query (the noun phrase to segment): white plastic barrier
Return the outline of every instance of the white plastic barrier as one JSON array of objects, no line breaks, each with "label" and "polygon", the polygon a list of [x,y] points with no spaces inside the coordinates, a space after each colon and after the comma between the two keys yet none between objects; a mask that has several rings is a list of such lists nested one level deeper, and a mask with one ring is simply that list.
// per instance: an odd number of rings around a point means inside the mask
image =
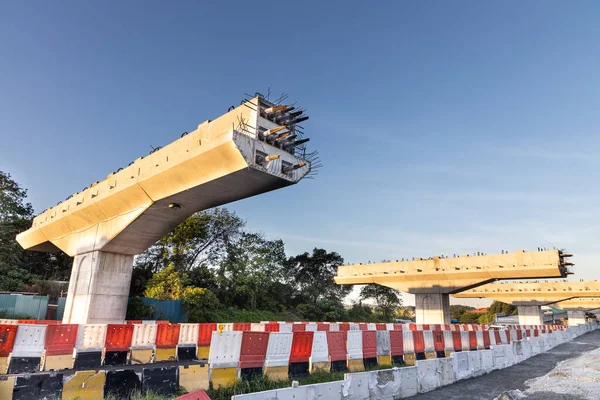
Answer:
[{"label": "white plastic barrier", "polygon": [[478,350],[482,350],[485,349],[485,344],[483,335],[483,331],[476,331],[477,348]]},{"label": "white plastic barrier", "polygon": [[387,323],[386,326],[386,330],[390,331],[393,330],[394,330],[394,324],[392,323]]},{"label": "white plastic barrier", "polygon": [[265,324],[261,323],[251,323],[251,328],[250,330],[254,332],[264,332],[265,330]]},{"label": "white plastic barrier", "polygon": [[367,326],[367,330],[376,330],[376,324],[374,323],[368,323]]},{"label": "white plastic barrier", "polygon": [[180,323],[180,329],[178,341],[178,346],[188,347],[192,347],[197,345],[199,336],[199,323]]},{"label": "white plastic barrier", "polygon": [[363,336],[362,331],[347,331],[347,354],[349,360],[363,359],[363,339],[362,341]]},{"label": "white plastic barrier", "polygon": [[419,392],[422,393],[428,392],[436,389],[441,386],[440,376],[438,375],[439,363],[438,359],[430,359],[428,360],[419,360],[416,362],[417,370],[417,379],[419,387]]},{"label": "white plastic barrier", "polygon": [[0,325],[16,325],[18,324],[18,320],[12,319],[0,319]]},{"label": "white plastic barrier", "polygon": [[134,327],[132,339],[131,349],[151,349],[155,346],[157,331],[157,324],[134,324]]},{"label": "white plastic barrier", "polygon": [[414,339],[412,331],[404,331],[402,332],[403,336],[403,343],[404,353],[407,354],[412,354],[415,352],[414,349]]},{"label": "white plastic barrier", "polygon": [[142,320],[141,324],[156,324],[156,320]]},{"label": "white plastic barrier", "polygon": [[359,324],[354,323],[350,323],[350,330],[352,331],[356,330],[360,330]]},{"label": "white plastic barrier", "polygon": [[85,324],[78,327],[77,339],[75,348],[78,353],[83,352],[102,351],[105,345],[107,330],[107,324]]},{"label": "white plastic barrier", "polygon": [[467,331],[461,331],[461,340],[462,350],[465,351],[469,351],[470,349],[470,343],[469,332]]},{"label": "white plastic barrier", "polygon": [[449,351],[454,351],[454,343],[453,338],[452,331],[443,331],[444,341],[444,350]]},{"label": "white plastic barrier", "polygon": [[43,353],[47,325],[22,324],[18,326],[12,353],[12,357],[41,357]]},{"label": "white plastic barrier", "polygon": [[289,332],[270,332],[269,337],[264,367],[277,367],[289,365],[289,359],[292,345],[293,333]]},{"label": "white plastic barrier", "polygon": [[331,323],[329,326],[329,330],[332,331],[339,331],[339,324],[335,323]]},{"label": "white plastic barrier", "polygon": [[308,323],[307,325],[306,323],[305,331],[311,331],[316,332],[317,330],[317,324],[315,323]]},{"label": "white plastic barrier", "polygon": [[501,331],[499,331],[500,338],[501,340],[501,344],[509,344],[508,336],[509,332],[510,331],[503,330]]},{"label": "white plastic barrier", "polygon": [[288,333],[293,332],[293,324],[289,323],[280,323],[279,326],[279,332],[284,333]]},{"label": "white plastic barrier", "polygon": [[237,367],[240,359],[241,345],[243,331],[232,331],[219,333],[218,331],[213,331],[212,334],[208,361],[211,369],[216,368],[232,368]]},{"label": "white plastic barrier", "polygon": [[424,348],[426,352],[431,352],[435,351],[435,346],[432,331],[423,331],[424,343]]},{"label": "white plastic barrier", "polygon": [[221,323],[217,324],[217,330],[222,324],[223,329],[222,330],[223,332],[227,332],[234,331],[234,323]]},{"label": "white plastic barrier", "polygon": [[390,334],[387,330],[385,331],[377,331],[376,337],[377,353],[378,356],[389,356],[391,351],[390,338]]},{"label": "white plastic barrier", "polygon": [[491,372],[494,368],[494,355],[492,350],[479,350],[478,353],[480,353],[481,359],[481,368],[483,373],[487,373]]},{"label": "white plastic barrier", "polygon": [[314,333],[310,361],[311,363],[324,362],[329,362],[329,357],[327,340],[326,333],[322,331],[318,331]]}]

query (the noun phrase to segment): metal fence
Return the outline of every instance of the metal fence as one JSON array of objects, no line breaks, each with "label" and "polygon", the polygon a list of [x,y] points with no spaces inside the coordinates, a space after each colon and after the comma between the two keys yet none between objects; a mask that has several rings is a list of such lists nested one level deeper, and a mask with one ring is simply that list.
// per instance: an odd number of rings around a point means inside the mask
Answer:
[{"label": "metal fence", "polygon": [[49,296],[35,296],[16,294],[0,294],[0,313],[4,314],[7,317],[17,317],[29,319],[45,319],[48,306]]},{"label": "metal fence", "polygon": [[187,322],[187,320],[184,309],[182,304],[182,300],[158,300],[150,298],[139,298],[145,304],[151,306],[155,309],[154,319],[158,319],[167,320],[174,323]]}]

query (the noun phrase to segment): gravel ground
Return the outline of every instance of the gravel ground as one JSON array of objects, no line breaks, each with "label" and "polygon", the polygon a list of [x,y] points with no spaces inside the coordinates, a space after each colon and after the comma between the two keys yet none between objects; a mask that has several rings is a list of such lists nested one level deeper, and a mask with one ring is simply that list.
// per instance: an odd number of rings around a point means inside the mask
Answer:
[{"label": "gravel ground", "polygon": [[466,380],[426,393],[411,397],[417,400],[437,400],[441,399],[456,400],[490,400],[494,399],[503,400],[523,399],[530,400],[569,400],[600,399],[600,330],[596,330],[554,348],[547,352],[537,355],[511,367],[495,371],[479,377]]}]

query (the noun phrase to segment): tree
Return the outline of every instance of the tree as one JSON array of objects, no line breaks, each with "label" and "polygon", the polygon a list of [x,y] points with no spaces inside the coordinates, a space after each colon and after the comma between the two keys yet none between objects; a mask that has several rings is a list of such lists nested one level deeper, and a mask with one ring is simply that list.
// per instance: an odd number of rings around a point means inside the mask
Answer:
[{"label": "tree", "polygon": [[517,307],[513,305],[497,301],[493,301],[493,302],[488,309],[488,312],[494,314],[502,313],[506,315],[516,315],[517,313]]},{"label": "tree", "polygon": [[361,289],[360,296],[361,300],[367,300],[371,299],[375,301],[376,306],[375,309],[382,314],[383,318],[388,321],[391,321],[395,310],[402,305],[402,301],[399,291],[382,285],[374,284],[368,284]]},{"label": "tree", "polygon": [[334,252],[329,253],[325,250],[316,248],[312,251],[312,255],[307,252],[297,256],[289,258],[286,264],[289,272],[294,278],[297,289],[301,292],[305,300],[311,304],[315,304],[324,300],[328,300],[341,303],[344,298],[349,294],[352,289],[352,285],[337,285],[333,279],[337,271],[337,267],[343,264],[343,259],[338,253]]},{"label": "tree", "polygon": [[174,265],[170,265],[156,274],[149,280],[145,293],[145,297],[161,300],[176,300],[183,299],[185,294],[185,286],[187,282],[187,276],[176,271]]},{"label": "tree", "polygon": [[225,258],[228,245],[239,239],[245,222],[234,213],[224,208],[216,208],[211,210],[202,211],[194,214],[162,238],[158,242],[136,258],[136,266],[142,266],[149,267],[156,272],[172,264],[177,271],[187,272],[204,264],[217,265]]},{"label": "tree", "polygon": [[451,304],[450,309],[451,318],[459,320],[463,313],[469,310],[473,310],[474,308],[469,306],[463,305],[452,305]]},{"label": "tree", "polygon": [[189,322],[212,322],[215,320],[214,315],[215,312],[222,307],[216,295],[208,289],[193,287],[186,288],[183,304]]},{"label": "tree", "polygon": [[473,324],[474,323],[478,323],[478,319],[483,314],[468,311],[464,311],[461,315],[459,319],[460,323],[469,323]]}]

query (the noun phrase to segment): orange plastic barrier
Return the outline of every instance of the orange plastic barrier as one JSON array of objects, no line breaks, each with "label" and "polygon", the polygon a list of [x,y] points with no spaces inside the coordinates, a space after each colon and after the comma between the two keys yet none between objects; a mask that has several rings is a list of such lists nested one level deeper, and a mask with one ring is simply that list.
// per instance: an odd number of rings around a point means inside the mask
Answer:
[{"label": "orange plastic barrier", "polygon": [[328,349],[331,362],[336,361],[346,360],[347,356],[346,343],[346,332],[334,331],[327,331],[327,337]]},{"label": "orange plastic barrier", "polygon": [[156,348],[176,348],[179,340],[180,326],[179,324],[157,324]]},{"label": "orange plastic barrier", "polygon": [[409,325],[409,330],[414,331],[418,328],[417,327],[416,324],[411,324],[413,323],[407,325]]},{"label": "orange plastic barrier", "polygon": [[199,325],[199,329],[198,346],[210,346],[213,331],[217,330],[217,323],[201,323]]},{"label": "orange plastic barrier", "polygon": [[454,330],[456,331],[452,331],[452,336],[454,348],[455,351],[462,351],[462,342],[461,333],[462,332]]},{"label": "orange plastic barrier", "polygon": [[106,351],[127,351],[131,346],[132,338],[133,334],[134,326],[133,324],[108,324],[106,337],[105,344]]},{"label": "orange plastic barrier", "polygon": [[175,400],[211,400],[210,398],[203,389],[199,389],[190,393],[185,394],[174,399]]},{"label": "orange plastic barrier", "polygon": [[435,351],[444,351],[445,347],[444,334],[442,330],[436,330],[432,331],[435,349]]},{"label": "orange plastic barrier", "polygon": [[399,356],[404,355],[403,338],[403,332],[400,330],[390,331],[390,348],[392,356]]},{"label": "orange plastic barrier", "polygon": [[265,329],[265,332],[279,332],[279,324],[277,323],[271,323],[271,322],[264,325]]},{"label": "orange plastic barrier", "polygon": [[477,340],[476,331],[469,331],[469,344],[470,350],[477,350]]},{"label": "orange plastic barrier", "polygon": [[425,346],[423,332],[424,331],[420,331],[414,330],[413,333],[414,349],[415,353],[421,353],[425,352]]},{"label": "orange plastic barrier", "polygon": [[309,362],[309,361],[311,355],[314,332],[310,331],[305,332],[294,332],[293,335],[292,346],[290,356],[290,363],[300,363]]},{"label": "orange plastic barrier", "polygon": [[362,332],[363,331],[368,329],[368,324],[364,323],[359,323],[359,328]]},{"label": "orange plastic barrier", "polygon": [[126,324],[134,325],[132,324],[142,324],[142,320],[128,320],[127,319]]},{"label": "orange plastic barrier", "polygon": [[376,330],[387,330],[386,324],[384,323],[377,323],[376,326]]},{"label": "orange plastic barrier", "polygon": [[269,338],[269,332],[258,332],[244,331],[242,337],[239,367],[242,368],[259,368],[264,365],[266,354]]},{"label": "orange plastic barrier", "polygon": [[317,323],[317,331],[328,331],[330,330],[330,326],[329,324],[321,323]]},{"label": "orange plastic barrier", "polygon": [[44,345],[46,351],[45,353],[47,356],[69,354],[73,353],[77,338],[78,326],[77,324],[66,324],[64,325],[49,325],[46,329],[46,333]]},{"label": "orange plastic barrier", "polygon": [[233,330],[236,331],[250,331],[251,329],[251,323],[239,323],[239,322],[233,324]]},{"label": "orange plastic barrier", "polygon": [[[495,343],[498,344],[502,344],[501,340],[500,331],[496,330],[494,331],[493,331],[495,338]],[[506,336],[510,337],[509,336],[508,331]]]},{"label": "orange plastic barrier", "polygon": [[48,325],[58,325],[62,324],[62,321],[54,320],[37,320],[36,319],[35,324]]},{"label": "orange plastic barrier", "polygon": [[306,330],[306,324],[302,323],[303,324],[293,324],[292,327],[292,332],[305,332]]},{"label": "orange plastic barrier", "polygon": [[484,331],[482,332],[483,334],[484,348],[486,349],[490,349],[490,331]]},{"label": "orange plastic barrier", "polygon": [[339,326],[339,330],[342,331],[346,332],[350,330],[350,324],[348,323],[340,323]]},{"label": "orange plastic barrier", "polygon": [[398,331],[402,331],[403,329],[403,324],[398,323],[394,323],[394,330]]},{"label": "orange plastic barrier", "polygon": [[8,357],[12,351],[14,344],[17,330],[18,326],[16,325],[0,325],[0,357]]},{"label": "orange plastic barrier", "polygon": [[18,324],[36,324],[37,322],[37,320],[18,320]]},{"label": "orange plastic barrier", "polygon": [[377,331],[362,331],[363,353],[363,358],[377,358]]}]

